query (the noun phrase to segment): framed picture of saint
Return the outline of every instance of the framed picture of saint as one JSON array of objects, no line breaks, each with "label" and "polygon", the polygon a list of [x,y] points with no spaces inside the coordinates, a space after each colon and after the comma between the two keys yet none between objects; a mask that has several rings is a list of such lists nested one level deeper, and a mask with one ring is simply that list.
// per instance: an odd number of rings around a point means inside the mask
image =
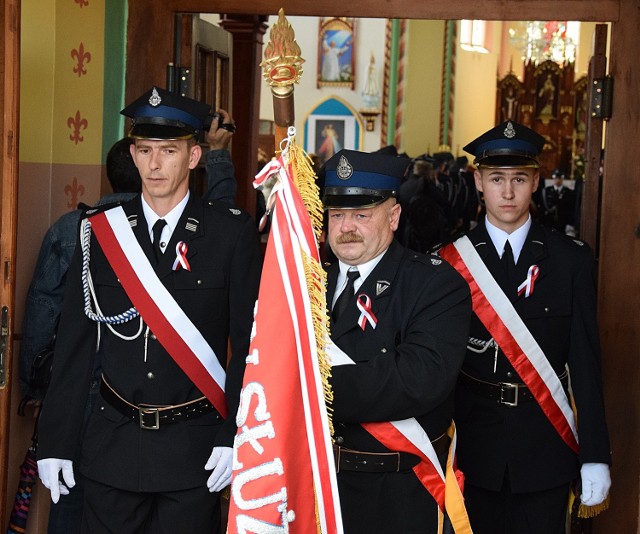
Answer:
[{"label": "framed picture of saint", "polygon": [[534,75],[536,80],[535,91],[535,116],[546,124],[549,120],[558,118],[558,99],[560,75],[558,65],[552,61],[546,61],[537,68]]},{"label": "framed picture of saint", "polygon": [[336,18],[326,19],[320,18],[320,25],[318,47],[318,61],[317,84],[318,88],[325,86],[343,86],[353,89],[355,85],[355,66],[354,21],[348,18]]}]

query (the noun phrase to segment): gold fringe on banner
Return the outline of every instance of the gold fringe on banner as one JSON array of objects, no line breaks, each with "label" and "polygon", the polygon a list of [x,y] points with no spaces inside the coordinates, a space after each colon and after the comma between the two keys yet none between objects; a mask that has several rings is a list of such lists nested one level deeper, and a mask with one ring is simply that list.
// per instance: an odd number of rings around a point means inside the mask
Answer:
[{"label": "gold fringe on banner", "polygon": [[[329,338],[329,320],[326,305],[326,273],[319,261],[303,252],[305,275],[308,292],[310,300],[319,365],[327,412],[330,435],[334,434],[332,415],[333,392],[329,383],[329,379],[331,375],[331,365],[324,349],[324,340]],[[316,240],[318,243],[322,232],[323,218],[323,210],[312,162],[308,155],[295,141],[295,134],[291,134],[291,127],[285,150],[285,161],[291,164],[294,183],[305,205],[311,221]]]}]

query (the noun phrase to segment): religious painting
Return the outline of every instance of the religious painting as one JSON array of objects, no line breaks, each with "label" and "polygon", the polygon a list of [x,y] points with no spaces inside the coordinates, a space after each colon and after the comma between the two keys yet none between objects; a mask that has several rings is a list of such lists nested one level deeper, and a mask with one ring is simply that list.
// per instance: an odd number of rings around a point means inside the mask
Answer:
[{"label": "religious painting", "polygon": [[332,86],[338,86],[354,88],[355,84],[355,67],[354,20],[342,17],[327,19],[321,18],[320,23],[318,49],[318,60],[317,87]]},{"label": "religious painting", "polygon": [[498,89],[497,124],[510,120],[521,122],[520,115],[521,111],[520,107],[521,103],[521,97],[524,91],[522,84],[515,75],[510,73],[498,83]]},{"label": "religious painting", "polygon": [[560,76],[560,70],[558,65],[552,61],[546,61],[537,68],[534,75],[536,80],[535,89],[535,116],[543,122],[543,124],[548,124],[549,121],[558,117],[558,100]]},{"label": "religious painting", "polygon": [[359,114],[345,102],[335,97],[330,97],[322,102],[312,110],[305,121],[304,134],[305,140],[304,144],[306,152],[316,156],[320,166],[342,149],[360,150],[363,127]]}]

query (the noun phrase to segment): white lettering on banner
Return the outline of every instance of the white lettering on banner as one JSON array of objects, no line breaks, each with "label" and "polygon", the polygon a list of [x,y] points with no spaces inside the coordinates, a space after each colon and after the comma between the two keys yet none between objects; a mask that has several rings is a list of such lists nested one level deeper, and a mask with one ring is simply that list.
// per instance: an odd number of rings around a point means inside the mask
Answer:
[{"label": "white lettering on banner", "polygon": [[257,365],[259,364],[259,352],[256,348],[247,356],[246,360],[246,364],[250,364]]},{"label": "white lettering on banner", "polygon": [[284,486],[277,492],[266,496],[245,500],[242,495],[242,490],[245,484],[252,482],[266,476],[273,475],[282,475],[284,472],[282,462],[278,457],[272,461],[250,468],[236,476],[232,489],[234,501],[239,508],[243,510],[254,510],[277,502],[286,503],[287,499],[287,492]]},{"label": "white lettering on banner", "polygon": [[259,534],[285,534],[289,532],[289,523],[294,521],[295,517],[295,513],[292,511],[286,511],[286,505],[282,505],[278,507],[278,511],[282,514],[282,526],[274,525],[273,524],[258,520],[249,516],[239,515],[236,519],[237,532],[240,534],[254,533]]},{"label": "white lettering on banner", "polygon": [[[258,383],[252,382],[245,385],[241,393],[236,422],[237,427],[243,429],[234,437],[233,460],[233,470],[241,470],[244,466],[238,459],[238,452],[241,446],[248,442],[258,454],[262,454],[264,449],[257,440],[264,438],[273,439],[276,435],[272,424],[269,420],[270,414],[267,410],[264,388]],[[246,421],[249,414],[250,401],[253,396],[257,397],[258,404],[253,414],[257,421],[267,421],[267,423],[252,428],[246,427]]]},{"label": "white lettering on banner", "polygon": [[[276,458],[243,471],[244,466],[237,456],[243,445],[249,444],[257,454],[262,455],[265,450],[259,441],[263,439],[274,439],[275,431],[267,405],[266,393],[261,383],[249,382],[242,388],[236,420],[236,424],[239,430],[234,439],[233,456],[233,471],[235,472],[231,487],[232,499],[236,506],[243,511],[254,510],[278,503],[277,509],[282,518],[281,526],[269,523],[248,515],[240,514],[236,516],[236,528],[238,533],[277,534],[289,532],[289,523],[295,521],[295,512],[287,509],[287,488],[283,487],[275,493],[249,499],[243,498],[243,490],[246,485],[268,476],[281,476],[285,473],[281,458]],[[259,365],[258,349],[254,349],[246,358],[247,364]],[[263,423],[251,427],[246,424],[251,414],[255,422]],[[258,403],[251,413],[251,401],[255,398]],[[252,336],[255,336],[255,321]]]}]

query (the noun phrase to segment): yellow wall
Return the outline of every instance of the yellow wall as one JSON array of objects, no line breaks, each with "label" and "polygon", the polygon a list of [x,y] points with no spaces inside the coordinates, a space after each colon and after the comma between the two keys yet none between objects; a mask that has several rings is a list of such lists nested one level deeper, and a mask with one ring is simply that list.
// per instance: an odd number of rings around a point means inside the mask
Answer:
[{"label": "yellow wall", "polygon": [[413,157],[429,152],[436,152],[439,145],[442,67],[443,63],[444,31],[445,21],[413,20],[408,22],[407,49],[407,58],[404,72],[406,80],[402,127],[402,146],[397,148]]},{"label": "yellow wall", "polygon": [[452,151],[454,155],[459,156],[465,155],[471,160],[470,156],[462,151],[462,147],[482,133],[495,125],[495,107],[497,75],[500,46],[501,22],[492,22],[492,45],[488,54],[465,51],[457,43],[456,58],[454,121],[452,143]]}]

